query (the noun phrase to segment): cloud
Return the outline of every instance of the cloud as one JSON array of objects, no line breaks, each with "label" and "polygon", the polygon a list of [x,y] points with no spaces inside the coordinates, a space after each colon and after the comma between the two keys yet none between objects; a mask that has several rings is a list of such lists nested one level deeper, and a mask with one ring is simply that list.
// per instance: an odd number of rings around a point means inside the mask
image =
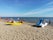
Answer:
[{"label": "cloud", "polygon": [[46,12],[52,11],[53,9],[53,8],[46,8],[48,9],[44,9],[36,12],[30,12],[23,14],[23,16],[27,16],[34,15],[42,14]]},{"label": "cloud", "polygon": [[53,1],[48,3],[44,6],[50,7],[53,7]]},{"label": "cloud", "polygon": [[52,2],[47,3],[47,5],[49,5],[53,4],[53,0]]},{"label": "cloud", "polygon": [[[43,10],[41,7],[41,9],[36,11],[36,10],[31,11],[23,14],[22,16],[27,17],[27,16],[30,17],[30,14],[32,18],[32,15],[36,15],[40,14],[40,15],[47,12],[52,11],[53,11],[53,4],[52,6],[53,2],[53,1],[51,2],[50,2],[44,5]],[[45,8],[44,9],[44,7],[45,7]]]}]

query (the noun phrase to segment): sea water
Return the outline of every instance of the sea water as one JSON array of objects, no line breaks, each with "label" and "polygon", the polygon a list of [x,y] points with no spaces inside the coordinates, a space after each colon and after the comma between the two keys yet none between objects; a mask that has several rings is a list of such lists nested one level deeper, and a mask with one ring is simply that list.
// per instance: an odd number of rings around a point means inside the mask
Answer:
[{"label": "sea water", "polygon": [[11,18],[16,21],[21,20],[28,22],[35,23],[38,21],[40,20],[38,19],[43,19],[47,21],[48,23],[50,20],[50,23],[53,23],[53,17],[2,17],[3,19],[8,18],[10,19]]}]

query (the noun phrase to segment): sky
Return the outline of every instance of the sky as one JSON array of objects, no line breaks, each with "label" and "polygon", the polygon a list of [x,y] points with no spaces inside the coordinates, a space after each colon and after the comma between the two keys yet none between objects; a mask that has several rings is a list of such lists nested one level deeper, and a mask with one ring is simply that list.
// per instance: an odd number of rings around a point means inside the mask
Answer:
[{"label": "sky", "polygon": [[3,17],[53,17],[53,0],[0,0],[0,16]]}]

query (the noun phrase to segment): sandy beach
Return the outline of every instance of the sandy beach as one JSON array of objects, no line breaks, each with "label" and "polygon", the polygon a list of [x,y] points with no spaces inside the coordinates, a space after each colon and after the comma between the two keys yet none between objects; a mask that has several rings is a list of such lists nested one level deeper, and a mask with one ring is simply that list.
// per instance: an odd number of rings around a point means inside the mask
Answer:
[{"label": "sandy beach", "polygon": [[31,23],[22,23],[24,24],[17,26],[7,25],[6,26],[4,22],[0,22],[0,40],[53,40],[53,26],[51,26],[49,25],[43,28],[31,27],[33,26],[29,25]]}]

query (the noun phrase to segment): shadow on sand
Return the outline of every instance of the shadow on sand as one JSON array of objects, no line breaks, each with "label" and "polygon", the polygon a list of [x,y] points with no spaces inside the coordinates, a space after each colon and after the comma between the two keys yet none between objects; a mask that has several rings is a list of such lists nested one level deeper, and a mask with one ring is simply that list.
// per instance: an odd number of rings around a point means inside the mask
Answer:
[{"label": "shadow on sand", "polygon": [[10,24],[4,24],[7,25],[12,25]]},{"label": "shadow on sand", "polygon": [[32,25],[32,27],[35,27],[40,28],[42,26]]}]

